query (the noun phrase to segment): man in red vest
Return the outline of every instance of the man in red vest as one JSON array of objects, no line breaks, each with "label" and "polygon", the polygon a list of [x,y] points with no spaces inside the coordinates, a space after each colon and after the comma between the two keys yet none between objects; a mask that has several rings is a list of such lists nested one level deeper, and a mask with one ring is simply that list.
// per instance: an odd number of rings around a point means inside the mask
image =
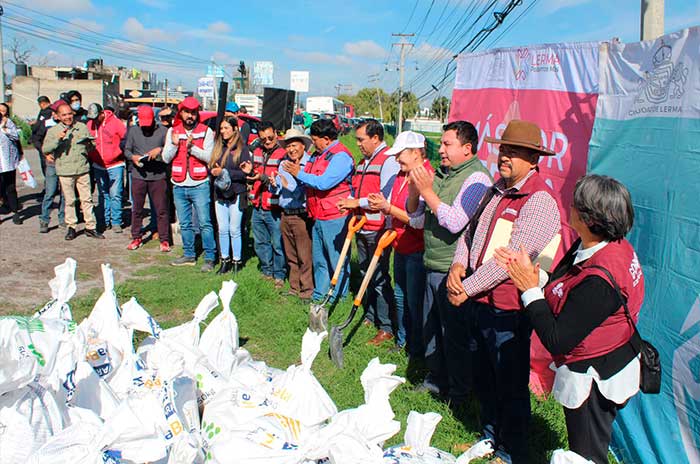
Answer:
[{"label": "man in red vest", "polygon": [[555,154],[543,147],[540,128],[536,124],[526,121],[514,120],[509,123],[500,139],[486,138],[487,143],[500,143],[498,162],[500,178],[484,196],[477,211],[459,240],[447,282],[448,299],[454,306],[469,305],[456,310],[470,310],[475,320],[474,338],[477,352],[474,361],[476,391],[480,404],[483,438],[492,441],[497,457],[506,463],[527,463],[527,449],[530,414],[529,379],[531,327],[525,314],[516,288],[503,269],[499,267],[492,256],[494,248],[504,246],[517,251],[522,245],[533,260],[557,246],[561,237],[561,210],[556,195],[539,174],[537,167],[540,156],[550,156]]},{"label": "man in red vest", "polygon": [[[315,220],[312,230],[312,255],[314,278],[314,290],[312,296],[312,305],[321,301],[330,289],[330,278],[338,262],[343,240],[345,235],[349,210],[340,210],[337,205],[338,201],[352,195],[351,177],[354,171],[354,162],[349,149],[337,140],[338,131],[332,121],[327,119],[320,119],[312,124],[310,130],[311,137],[316,150],[302,172],[298,164],[287,161],[282,163],[282,169],[294,176],[306,186],[308,215]],[[349,284],[349,260],[347,256],[330,303],[334,302],[346,295]]]},{"label": "man in red vest", "polygon": [[[254,183],[250,193],[251,204],[253,205],[252,226],[255,252],[259,259],[263,278],[274,282],[276,288],[282,288],[286,274],[286,261],[282,245],[280,224],[281,218],[281,210],[278,196],[270,192],[270,178],[274,178],[279,169],[281,160],[286,156],[286,150],[279,145],[276,131],[274,125],[268,121],[262,121],[258,130],[260,143],[253,152],[253,175],[247,178]],[[242,169],[247,172],[247,167],[243,165]]]},{"label": "man in red vest", "polygon": [[[366,119],[356,127],[356,140],[364,158],[358,165],[352,180],[354,196],[339,200],[337,206],[342,210],[355,210],[367,217],[367,221],[363,227],[356,235],[360,270],[363,278],[378,242],[386,227],[384,215],[379,211],[370,209],[368,198],[370,194],[382,193],[388,199],[399,169],[395,155],[387,153],[389,148],[384,141],[384,130],[382,124],[373,119]],[[376,336],[367,343],[379,346],[382,342],[394,339],[390,310],[393,294],[389,272],[389,260],[391,251],[389,247],[383,252],[374,275],[369,285],[365,302],[365,318],[368,324],[375,325],[378,329]]]},{"label": "man in red vest", "polygon": [[205,257],[201,272],[209,272],[213,270],[216,258],[216,244],[210,214],[210,201],[211,197],[207,166],[214,144],[214,132],[199,121],[199,101],[193,97],[187,97],[178,106],[178,113],[172,127],[168,130],[162,154],[163,161],[171,164],[171,180],[173,184],[173,195],[183,243],[183,256],[170,263],[175,266],[194,266],[196,262],[195,243],[195,233],[192,215],[194,210],[197,216]]}]

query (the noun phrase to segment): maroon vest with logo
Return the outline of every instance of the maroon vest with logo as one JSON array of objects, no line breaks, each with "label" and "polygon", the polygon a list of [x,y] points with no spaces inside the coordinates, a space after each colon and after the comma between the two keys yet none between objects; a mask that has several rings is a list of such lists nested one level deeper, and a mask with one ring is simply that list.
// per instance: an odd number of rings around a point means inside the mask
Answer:
[{"label": "maroon vest with logo", "polygon": [[[269,177],[273,177],[274,173],[278,172],[280,164],[287,152],[281,147],[276,148],[269,156],[266,161],[261,147],[257,147],[253,153],[254,168],[255,172],[267,175]],[[263,210],[271,210],[279,208],[279,196],[271,193],[268,189],[263,186],[262,182],[258,180],[253,185],[250,197],[252,202],[255,207],[262,207]]]},{"label": "maroon vest with logo", "polygon": [[[336,219],[348,215],[349,211],[341,212],[336,205],[340,199],[347,198],[352,194],[352,188],[350,176],[348,179],[342,181],[331,189],[323,191],[306,186],[307,204],[307,208],[310,216],[315,219],[320,220],[327,220]],[[351,158],[349,149],[339,142],[338,142],[323,153],[316,156],[306,164],[304,171],[310,174],[320,176],[324,174],[333,156],[347,156]]]},{"label": "maroon vest with logo", "polygon": [[[178,124],[172,128],[172,132],[177,134],[179,140],[178,145],[178,149],[175,157],[172,161],[172,179],[177,183],[185,181],[187,172],[191,179],[197,181],[206,179],[208,175],[208,171],[206,163],[193,156],[188,153],[187,144],[188,135],[183,124]],[[193,139],[192,144],[198,148],[202,149],[208,127],[202,123],[198,123],[190,133]]]},{"label": "maroon vest with logo", "polygon": [[[631,316],[636,323],[644,296],[644,279],[641,266],[633,247],[626,239],[615,242],[611,242],[593,254],[590,258],[579,265],[575,265],[563,276],[547,285],[544,292],[547,303],[556,316],[560,313],[567,299],[569,292],[589,276],[598,276],[614,286],[603,271],[590,267],[595,265],[603,267],[609,271],[619,286],[622,293],[626,299]],[[570,352],[564,355],[554,356],[554,360],[557,366],[587,359],[599,357],[611,352],[628,342],[633,333],[633,329],[626,319],[624,309],[622,305]],[[591,301],[592,306],[597,303]]]},{"label": "maroon vest with logo", "polygon": [[[561,227],[558,234],[562,234],[564,229],[569,226],[564,225],[565,216],[557,197],[551,189],[535,171],[516,194],[502,197],[493,215],[487,234],[488,238],[481,251],[481,255],[477,264],[477,268],[481,266],[488,243],[493,234],[496,223],[500,218],[514,223],[519,215],[521,209],[534,193],[545,191],[555,200],[560,216]],[[509,278],[489,291],[472,297],[476,301],[490,305],[502,310],[510,310],[515,311],[523,309],[518,290]],[[551,270],[563,255],[565,251],[563,241],[560,241],[556,255],[551,267]]]},{"label": "maroon vest with logo", "polygon": [[[381,170],[384,163],[391,155],[385,154],[389,147],[386,147],[367,161],[366,157],[358,164],[356,172],[352,179],[352,184],[356,199],[357,198],[367,197],[369,193],[379,193],[381,190]],[[383,229],[385,224],[385,219],[383,213],[360,209],[357,214],[365,214],[367,221],[363,227],[363,230],[370,231],[378,231]]]}]

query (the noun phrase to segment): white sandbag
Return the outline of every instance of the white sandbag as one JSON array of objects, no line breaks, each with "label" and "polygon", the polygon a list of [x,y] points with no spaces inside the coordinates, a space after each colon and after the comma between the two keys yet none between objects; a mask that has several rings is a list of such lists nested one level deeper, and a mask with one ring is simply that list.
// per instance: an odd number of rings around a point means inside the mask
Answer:
[{"label": "white sandbag", "polygon": [[88,410],[93,412],[104,421],[111,416],[119,405],[119,399],[106,382],[98,376],[90,364],[83,360],[77,362],[73,370],[68,373],[62,385],[62,401],[67,407],[68,420],[73,424],[82,419],[76,409]]},{"label": "white sandbag", "polygon": [[53,319],[73,320],[71,309],[68,302],[76,292],[75,271],[78,263],[72,258],[66,258],[64,263],[54,267],[55,277],[48,283],[51,290],[52,298],[49,302],[34,315],[34,317]]},{"label": "white sandbag", "polygon": [[29,455],[54,435],[64,429],[63,414],[51,392],[36,383],[31,383],[21,388],[0,396],[0,462],[4,464],[25,464]]},{"label": "white sandbag", "polygon": [[421,414],[415,411],[410,411],[407,420],[407,425],[404,437],[404,444],[389,448],[384,453],[384,464],[428,464],[455,463],[456,459],[452,454],[446,452],[430,446],[430,442],[437,426],[443,417],[439,414],[430,412],[425,414]]},{"label": "white sandbag", "polygon": [[593,461],[588,460],[578,454],[574,452],[569,450],[558,449],[553,452],[550,464],[593,464]]},{"label": "white sandbag", "polygon": [[200,324],[208,317],[211,312],[218,304],[218,297],[216,293],[212,291],[202,299],[195,310],[194,315],[192,320],[186,323],[164,330],[161,335],[161,338],[169,338],[178,340],[179,343],[195,347],[199,347],[200,337]]},{"label": "white sandbag", "polygon": [[110,264],[102,264],[101,268],[104,281],[104,291],[96,303],[91,313],[80,325],[87,338],[87,360],[101,377],[107,381],[112,377],[121,364],[126,349],[131,345],[131,339],[129,331],[120,325],[120,311],[114,288],[114,275]]},{"label": "white sandbag", "polygon": [[140,305],[135,297],[133,297],[121,306],[121,315],[120,324],[128,329],[141,331],[149,334],[158,340],[162,331],[162,330],[157,321]]},{"label": "white sandbag", "polygon": [[30,456],[26,464],[43,464],[50,462],[54,464],[96,464],[129,462],[140,463],[157,461],[168,456],[164,434],[162,409],[156,397],[146,395],[142,397],[131,397],[121,403],[113,415],[103,424],[97,421],[72,425],[54,436]]},{"label": "white sandbag", "polygon": [[239,333],[237,319],[229,307],[238,285],[232,280],[222,282],[222,287],[218,294],[222,304],[222,311],[211,321],[202,334],[199,343],[200,350],[205,353],[214,367],[227,379],[231,378],[231,374],[237,366],[238,359],[235,354],[239,347]]},{"label": "white sandbag", "polygon": [[301,357],[301,365],[291,365],[286,372],[280,375],[272,381],[272,390],[270,401],[273,408],[278,413],[298,420],[307,427],[317,426],[329,419],[338,412],[336,405],[325,390],[320,384],[311,371],[312,364],[319,352],[322,341],[327,336],[327,332],[317,333],[307,328],[302,340]]},{"label": "white sandbag", "polygon": [[457,458],[456,464],[467,464],[473,461],[473,460],[488,456],[494,452],[493,444],[490,439],[484,439],[479,441]]}]

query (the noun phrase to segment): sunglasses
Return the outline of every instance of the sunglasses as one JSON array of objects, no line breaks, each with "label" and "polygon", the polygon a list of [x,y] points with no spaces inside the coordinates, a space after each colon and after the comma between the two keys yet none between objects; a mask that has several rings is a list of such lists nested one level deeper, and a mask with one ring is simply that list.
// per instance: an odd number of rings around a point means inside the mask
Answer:
[{"label": "sunglasses", "polygon": [[272,141],[276,139],[276,136],[272,135],[273,136],[262,137],[264,136],[259,137],[264,141]]}]

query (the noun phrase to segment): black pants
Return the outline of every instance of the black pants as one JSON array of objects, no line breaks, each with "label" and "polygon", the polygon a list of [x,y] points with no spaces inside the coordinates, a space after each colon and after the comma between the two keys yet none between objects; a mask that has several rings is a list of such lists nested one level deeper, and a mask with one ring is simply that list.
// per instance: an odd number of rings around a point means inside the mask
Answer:
[{"label": "black pants", "polygon": [[0,192],[11,212],[16,213],[19,211],[19,206],[16,187],[16,170],[9,171],[0,173]]},{"label": "black pants", "polygon": [[[367,289],[364,299],[365,317],[376,325],[379,329],[393,334],[392,313],[391,308],[394,298],[389,271],[389,262],[391,247],[383,250],[376,269]],[[375,232],[359,232],[356,236],[360,271],[363,279],[371,261],[378,242],[383,231]]]},{"label": "black pants", "polygon": [[603,396],[598,389],[597,384],[593,381],[589,398],[577,409],[564,408],[570,450],[575,452],[585,458],[593,461],[597,464],[608,464],[608,449],[611,439],[612,425],[618,411],[621,407]]}]

